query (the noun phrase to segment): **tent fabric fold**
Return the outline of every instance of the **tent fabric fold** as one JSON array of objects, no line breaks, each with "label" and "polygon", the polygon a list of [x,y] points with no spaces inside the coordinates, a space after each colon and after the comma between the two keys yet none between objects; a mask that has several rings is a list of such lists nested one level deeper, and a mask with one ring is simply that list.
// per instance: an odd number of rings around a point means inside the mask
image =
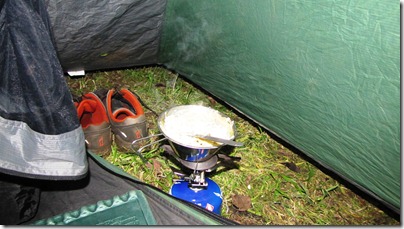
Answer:
[{"label": "tent fabric fold", "polygon": [[43,179],[77,179],[83,177],[87,171],[87,162],[85,156],[85,150],[84,135],[79,122],[74,104],[55,50],[47,11],[42,1],[19,1],[6,0],[2,5],[0,13],[0,60],[2,64],[0,68],[0,142],[2,147],[0,157],[0,167],[3,172],[10,174],[17,174],[28,177],[35,177]]},{"label": "tent fabric fold", "polygon": [[223,217],[209,211],[198,206],[178,199],[156,188],[138,180],[94,153],[88,152],[89,169],[90,171],[84,179],[73,181],[64,182],[46,181],[40,183],[41,193],[40,203],[37,215],[23,224],[30,225],[35,224],[39,221],[45,221],[57,215],[79,209],[84,206],[89,206],[94,204],[101,200],[107,200],[113,197],[122,195],[133,190],[138,190],[144,193],[147,201],[157,225],[236,225],[236,223]]}]

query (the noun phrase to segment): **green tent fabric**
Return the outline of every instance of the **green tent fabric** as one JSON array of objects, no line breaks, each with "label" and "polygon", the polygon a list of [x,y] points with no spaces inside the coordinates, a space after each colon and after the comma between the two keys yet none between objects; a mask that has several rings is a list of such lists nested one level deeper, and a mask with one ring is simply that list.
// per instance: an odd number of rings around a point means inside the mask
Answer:
[{"label": "green tent fabric", "polygon": [[330,1],[279,1],[271,0],[245,1],[205,1],[193,2],[182,0],[168,1],[161,39],[159,62],[169,68],[178,72],[252,119],[324,166],[339,174],[346,179],[396,208],[400,208],[400,17],[400,4],[394,1]]}]

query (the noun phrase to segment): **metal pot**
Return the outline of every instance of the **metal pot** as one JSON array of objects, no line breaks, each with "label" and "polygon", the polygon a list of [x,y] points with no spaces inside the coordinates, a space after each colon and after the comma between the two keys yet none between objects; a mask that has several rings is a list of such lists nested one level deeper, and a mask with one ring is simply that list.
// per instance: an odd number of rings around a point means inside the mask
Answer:
[{"label": "metal pot", "polygon": [[[216,110],[211,108],[199,105],[183,105],[170,108],[159,115],[157,123],[161,134],[154,135],[152,136],[164,135],[164,138],[143,147],[138,151],[140,152],[146,147],[150,145],[161,141],[167,139],[174,152],[180,159],[191,162],[203,162],[208,160],[219,151],[221,147],[225,145],[225,144],[198,139],[192,136],[196,134],[206,135],[206,128],[209,128],[209,124],[215,128],[225,128],[222,132],[228,132],[227,140],[233,140],[235,137],[235,127],[234,122],[230,120],[230,118]],[[175,116],[176,120],[180,120],[178,128],[169,127],[167,122]],[[192,129],[192,127],[202,127],[200,126],[206,127],[204,133],[199,133],[197,129]],[[189,125],[191,122],[194,122],[198,125]],[[188,115],[195,115],[195,117],[191,117]],[[188,121],[188,126],[184,126]],[[189,126],[189,131],[186,130]]]}]

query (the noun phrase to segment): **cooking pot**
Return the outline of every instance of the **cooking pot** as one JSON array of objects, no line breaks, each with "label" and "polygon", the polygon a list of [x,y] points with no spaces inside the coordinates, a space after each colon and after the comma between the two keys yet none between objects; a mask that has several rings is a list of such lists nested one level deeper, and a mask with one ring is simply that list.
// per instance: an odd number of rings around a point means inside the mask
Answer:
[{"label": "cooking pot", "polygon": [[[226,145],[222,143],[204,139],[196,136],[211,136],[231,140],[235,139],[235,123],[227,116],[214,109],[200,105],[181,105],[170,108],[159,115],[157,122],[158,127],[161,133],[146,137],[149,138],[155,136],[162,135],[165,137],[138,149],[139,154],[145,147],[167,139],[175,154],[181,159],[190,162],[203,162],[208,160],[219,151],[221,147]],[[145,139],[145,138],[136,140],[136,142]],[[136,143],[133,141],[132,145]]]}]

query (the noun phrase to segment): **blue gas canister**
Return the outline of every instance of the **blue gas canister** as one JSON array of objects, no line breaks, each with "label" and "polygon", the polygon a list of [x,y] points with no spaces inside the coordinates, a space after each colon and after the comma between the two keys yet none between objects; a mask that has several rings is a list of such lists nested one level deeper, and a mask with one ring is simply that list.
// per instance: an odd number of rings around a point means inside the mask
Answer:
[{"label": "blue gas canister", "polygon": [[178,198],[182,199],[200,206],[206,209],[219,215],[221,214],[222,200],[222,193],[219,186],[215,182],[208,178],[206,178],[207,186],[208,187],[200,188],[189,187],[189,182],[183,180],[175,181],[170,190],[170,194]]}]

